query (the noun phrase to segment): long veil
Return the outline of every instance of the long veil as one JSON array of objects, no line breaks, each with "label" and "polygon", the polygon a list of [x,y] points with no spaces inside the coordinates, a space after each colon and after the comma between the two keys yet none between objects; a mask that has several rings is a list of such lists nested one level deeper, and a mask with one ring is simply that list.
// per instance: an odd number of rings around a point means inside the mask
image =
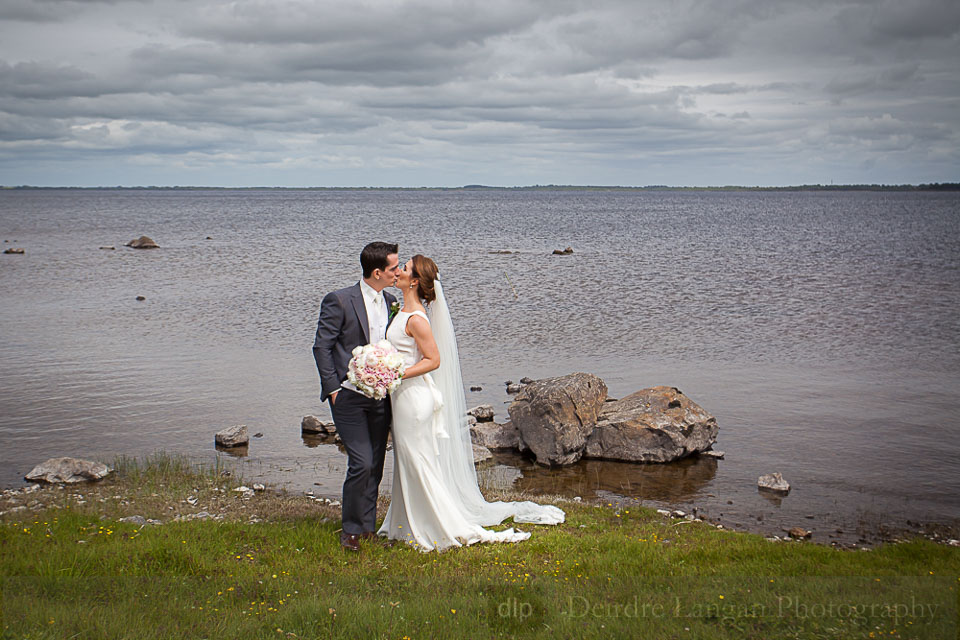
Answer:
[{"label": "long veil", "polygon": [[453,324],[439,278],[435,283],[436,299],[428,306],[428,314],[440,357],[440,366],[431,375],[443,398],[441,419],[448,437],[437,438],[442,479],[459,503],[468,521],[483,526],[495,525],[512,516],[514,521],[542,524],[558,524],[565,521],[565,513],[556,506],[539,504],[528,501],[506,502],[488,502],[480,492],[474,461],[457,344]]}]

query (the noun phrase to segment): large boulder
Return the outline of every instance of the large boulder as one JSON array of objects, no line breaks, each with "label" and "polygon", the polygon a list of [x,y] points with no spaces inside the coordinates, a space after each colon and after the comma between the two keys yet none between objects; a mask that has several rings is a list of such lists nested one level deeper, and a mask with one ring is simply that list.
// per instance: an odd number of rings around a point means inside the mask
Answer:
[{"label": "large boulder", "polygon": [[599,377],[585,373],[575,373],[560,377],[538,380],[524,386],[508,409],[512,422],[518,429],[522,440],[535,456],[538,463],[549,466],[571,464],[580,459],[588,437],[596,425],[599,414],[607,395],[607,386]]},{"label": "large boulder", "polygon": [[53,483],[64,483],[71,484],[99,480],[110,474],[113,470],[102,463],[67,457],[58,457],[49,459],[33,468],[25,477],[27,481]]},{"label": "large boulder", "polygon": [[505,449],[519,449],[519,431],[512,422],[501,424],[493,422],[485,422],[471,425],[470,432],[472,442],[492,450]]},{"label": "large boulder", "polygon": [[674,387],[659,386],[638,391],[624,398],[607,404],[600,415],[596,428],[586,442],[585,457],[636,462],[668,462],[707,450],[715,443],[718,431],[716,419]]}]

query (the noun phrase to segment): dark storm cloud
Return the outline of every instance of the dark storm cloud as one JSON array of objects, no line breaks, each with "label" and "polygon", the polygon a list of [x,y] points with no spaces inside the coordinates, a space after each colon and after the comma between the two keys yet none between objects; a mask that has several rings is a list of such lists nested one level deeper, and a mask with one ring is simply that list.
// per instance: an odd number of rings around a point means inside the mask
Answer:
[{"label": "dark storm cloud", "polygon": [[232,2],[7,0],[0,13],[0,182],[27,181],[8,174],[27,175],[33,154],[60,152],[62,161],[90,162],[91,157],[127,158],[126,166],[183,166],[194,182],[220,183],[219,167],[261,167],[266,177],[259,183],[311,184],[318,168],[339,167],[352,172],[354,184],[391,183],[391,170],[414,171],[416,184],[438,184],[438,172],[456,166],[455,182],[631,182],[644,166],[652,183],[738,183],[733,166],[759,183],[797,183],[841,171],[849,182],[885,172],[871,181],[936,180],[957,175],[960,80],[955,69],[960,39],[960,2],[931,0],[832,1],[680,0],[675,2],[494,0],[486,2],[396,1],[345,2]]}]

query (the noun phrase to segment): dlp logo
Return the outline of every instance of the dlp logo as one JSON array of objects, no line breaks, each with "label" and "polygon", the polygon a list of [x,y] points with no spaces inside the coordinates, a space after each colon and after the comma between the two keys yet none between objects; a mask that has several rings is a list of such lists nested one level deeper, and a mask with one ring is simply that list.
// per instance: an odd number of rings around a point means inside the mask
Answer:
[{"label": "dlp logo", "polygon": [[533,612],[533,607],[531,603],[521,601],[516,598],[511,597],[498,605],[497,610],[498,615],[502,618],[514,618],[520,621],[525,620],[531,616]]}]

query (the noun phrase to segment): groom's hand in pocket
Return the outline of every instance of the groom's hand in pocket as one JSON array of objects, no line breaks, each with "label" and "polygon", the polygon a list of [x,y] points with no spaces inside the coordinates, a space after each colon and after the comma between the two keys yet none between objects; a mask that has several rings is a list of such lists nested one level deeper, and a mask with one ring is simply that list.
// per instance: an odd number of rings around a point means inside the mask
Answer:
[{"label": "groom's hand in pocket", "polygon": [[335,405],[337,396],[339,394],[339,390],[332,392],[329,397],[331,405],[331,406]]}]

